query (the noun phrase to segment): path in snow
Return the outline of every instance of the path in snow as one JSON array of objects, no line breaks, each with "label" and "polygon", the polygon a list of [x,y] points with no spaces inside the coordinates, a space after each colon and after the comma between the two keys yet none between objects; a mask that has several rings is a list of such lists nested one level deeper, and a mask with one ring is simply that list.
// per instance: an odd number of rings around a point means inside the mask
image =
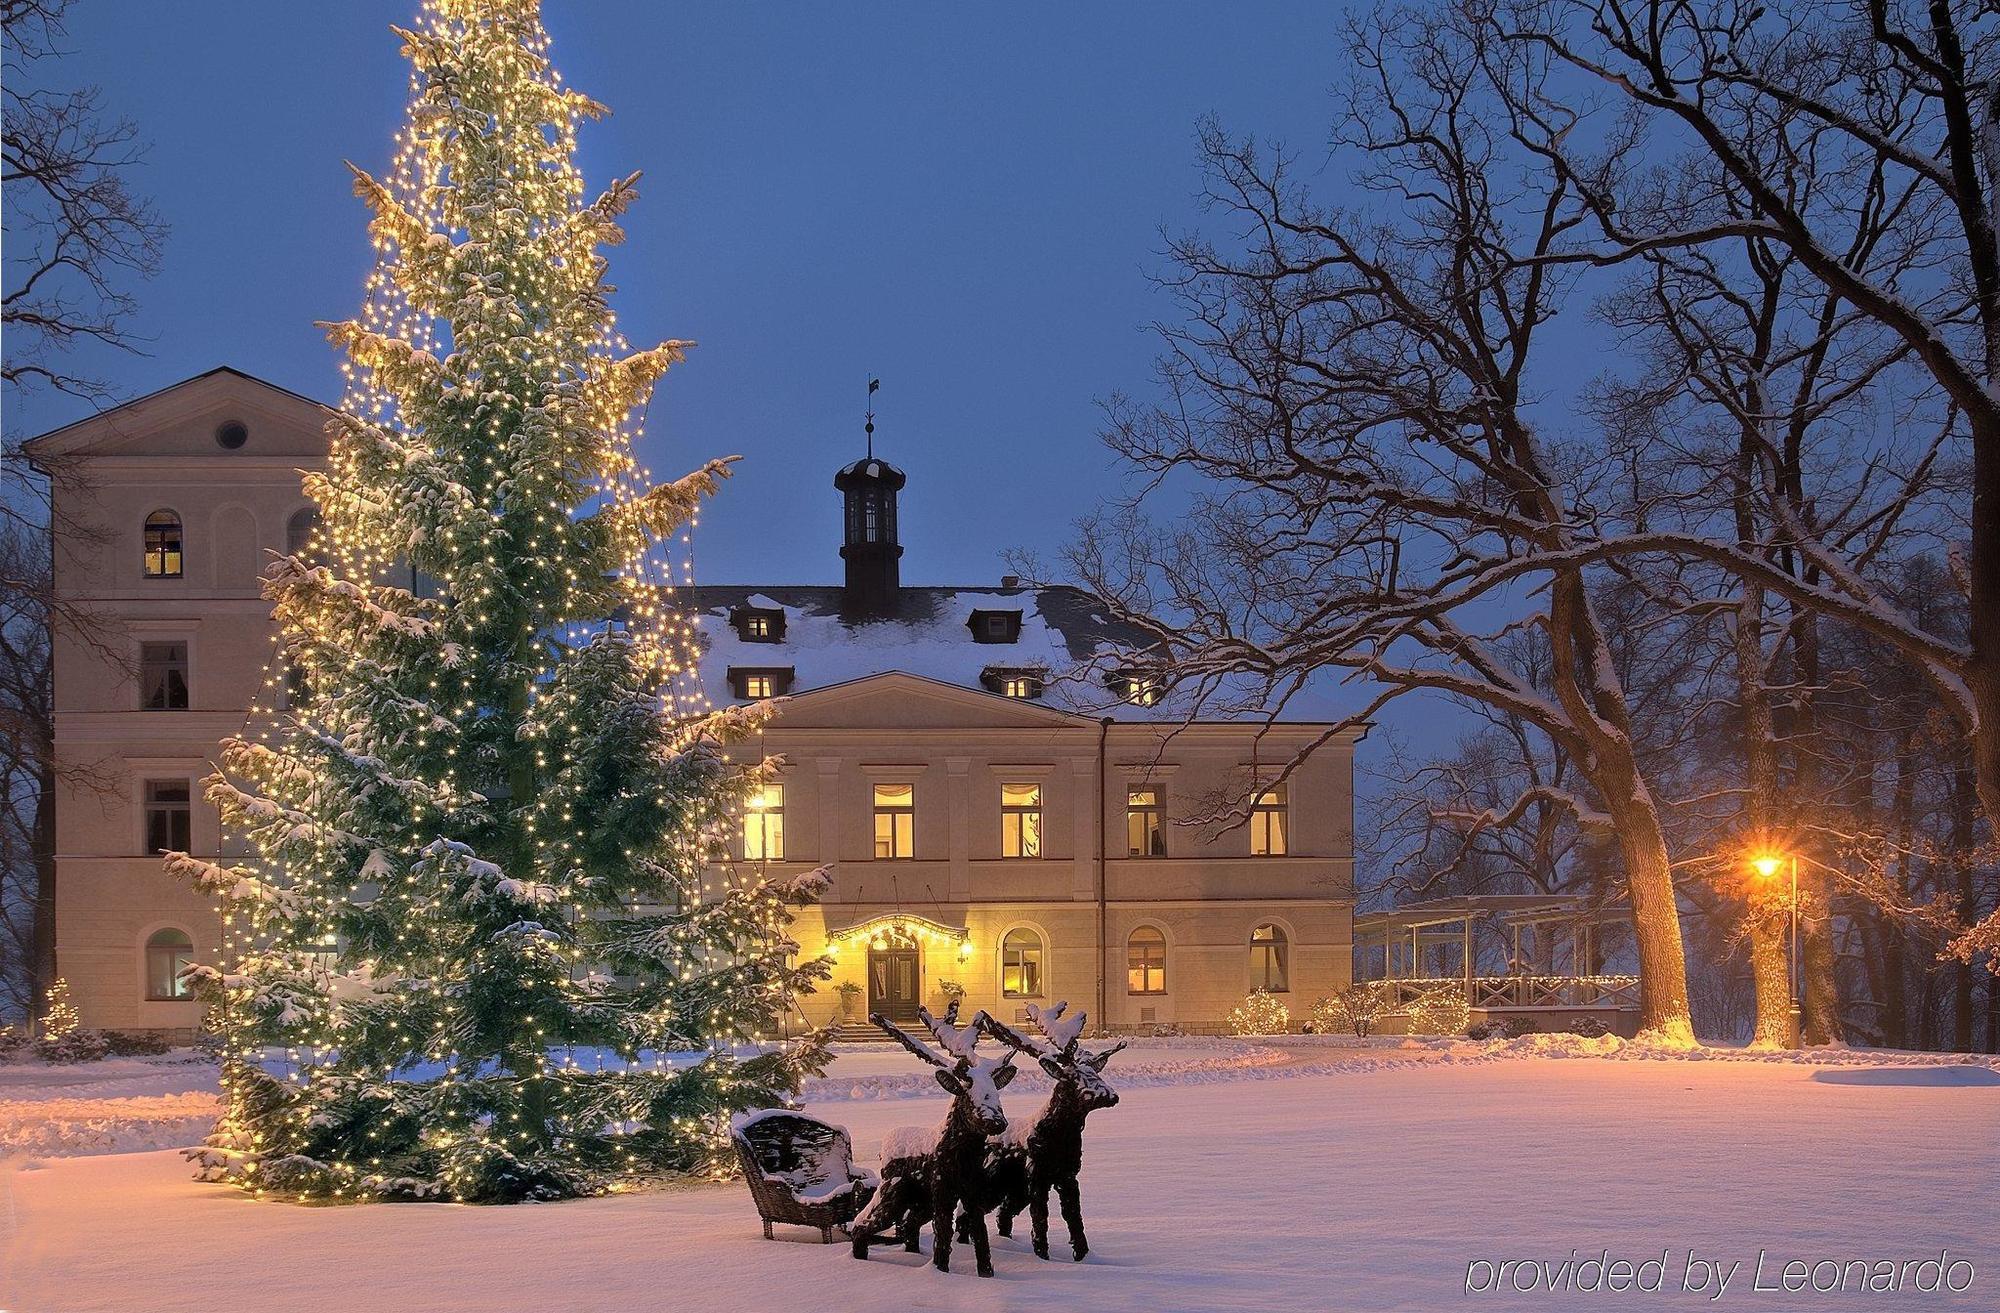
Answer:
[{"label": "path in snow", "polygon": [[[2000,1241],[1993,1229],[1992,1181],[2000,1178],[2000,1091],[1991,1061],[1888,1064],[1860,1053],[1803,1061],[1558,1059],[1504,1046],[1463,1046],[1413,1061],[1371,1052],[1332,1072],[1289,1057],[1286,1077],[1128,1088],[1121,1105],[1092,1119],[1083,1188],[1094,1253],[1084,1265],[1038,1262],[1020,1237],[996,1242],[997,1280],[933,1272],[893,1250],[858,1264],[838,1245],[764,1242],[740,1183],[509,1210],[410,1205],[317,1210],[256,1201],[189,1180],[179,1156],[161,1152],[43,1160],[0,1180],[0,1308],[53,1313],[243,1309],[265,1313],[379,1306],[405,1313],[498,1313],[503,1310],[770,1309],[1546,1309],[1545,1295],[1465,1294],[1466,1264],[1475,1259],[1671,1256],[1676,1285],[1688,1251],[1743,1263],[1721,1308],[2000,1308]],[[1759,1249],[1776,1258],[1917,1258],[1946,1249],[1976,1266],[1966,1295],[1836,1298],[1746,1292]],[[936,1119],[938,1098],[821,1098],[813,1110],[851,1127],[864,1159],[894,1126]],[[1558,1299],[1553,1307],[1716,1308],[1701,1295]]]}]

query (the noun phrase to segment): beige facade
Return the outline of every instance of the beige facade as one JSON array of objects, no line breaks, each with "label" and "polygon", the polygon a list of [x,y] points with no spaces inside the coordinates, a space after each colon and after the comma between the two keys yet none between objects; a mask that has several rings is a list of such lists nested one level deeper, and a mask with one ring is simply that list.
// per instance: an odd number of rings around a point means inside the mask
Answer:
[{"label": "beige facade", "polygon": [[[219,739],[240,732],[266,681],[275,631],[257,579],[271,553],[286,550],[288,525],[311,505],[300,490],[300,471],[324,461],[326,411],[308,400],[230,370],[217,370],[37,439],[28,448],[33,459],[74,469],[77,486],[59,485],[62,517],[96,532],[61,536],[54,549],[56,587],[95,619],[90,632],[60,631],[54,651],[56,743],[64,767],[89,771],[90,779],[60,785],[56,806],[57,970],[68,981],[84,1025],[116,1029],[189,1029],[198,1021],[199,1005],[149,986],[147,944],[170,951],[177,930],[198,960],[215,951],[221,927],[212,901],[166,875],[149,848],[148,785],[186,790],[190,851],[212,858],[223,846],[217,814],[198,794]],[[186,708],[143,709],[142,660],[147,646],[184,648]],[[148,572],[146,523],[166,513],[180,521],[179,569]]]},{"label": "beige facade", "polygon": [[[759,746],[782,757],[781,852],[760,859],[775,874],[834,865],[831,894],[796,927],[803,952],[836,951],[836,980],[856,985],[855,1013],[874,1003],[941,1005],[945,980],[963,984],[969,1004],[1013,1017],[1028,1003],[1069,999],[1115,1027],[1213,1029],[1254,984],[1281,981],[1297,1017],[1350,978],[1352,913],[1351,738],[1328,745],[1287,780],[1282,810],[1259,819],[1258,834],[1282,830],[1282,852],[1254,854],[1251,825],[1187,824],[1226,796],[1239,801],[1325,726],[1160,722],[1100,719],[958,681],[885,668],[795,692]],[[57,587],[98,619],[94,635],[60,634],[56,650],[57,746],[65,765],[91,767],[99,786],[66,786],[57,799],[57,961],[87,1026],[184,1030],[197,1022],[197,1004],[160,995],[162,956],[184,938],[196,961],[213,952],[221,930],[215,907],[164,873],[151,851],[177,787],[187,794],[187,841],[198,856],[226,854],[216,815],[197,792],[218,740],[243,729],[253,703],[272,705],[273,626],[256,578],[309,509],[298,474],[324,459],[323,408],[235,371],[219,370],[34,441],[36,458],[81,462],[83,490],[66,494],[65,515],[98,526],[102,540],[56,543]],[[141,704],[158,686],[161,652],[185,656],[185,708],[149,709]],[[1151,790],[1162,838],[1131,852],[1130,789]],[[146,521],[167,512],[180,523],[178,574],[164,570]],[[908,802],[908,822],[889,818],[891,857],[877,845],[877,786]],[[800,1003],[816,1023],[839,1016],[842,996],[831,988]]]},{"label": "beige facade", "polygon": [[[1029,1002],[1068,1000],[1122,1029],[1170,1024],[1211,1029],[1270,971],[1281,975],[1296,1014],[1348,982],[1351,962],[1351,742],[1318,753],[1286,783],[1283,855],[1253,855],[1250,828],[1187,824],[1220,797],[1239,797],[1324,727],[1283,725],[1256,742],[1253,731],[1227,722],[1175,727],[1099,720],[892,671],[797,695],[765,737],[764,749],[783,758],[784,872],[834,863],[835,885],[823,905],[804,914],[797,935],[806,954],[835,948],[835,978],[860,986],[855,1011],[882,1002],[881,973],[899,938],[917,938],[918,1001],[940,1008],[944,980],[963,985],[968,1004],[1010,1018]],[[876,856],[874,788],[882,784],[912,784],[914,851],[908,859]],[[1003,785],[1038,785],[1039,856],[1003,857]],[[1128,804],[1132,789],[1150,790],[1162,810],[1161,855],[1133,855]],[[1027,931],[1041,957],[1030,974],[1017,963],[1010,992],[1004,946],[1011,931]],[[1159,969],[1133,979],[1132,935],[1145,927],[1161,936]],[[804,1003],[814,1022],[837,1016],[840,996],[832,989]],[[896,921],[963,932],[962,946],[943,933],[897,936]],[[1252,932],[1262,926],[1278,932],[1253,947]]]}]

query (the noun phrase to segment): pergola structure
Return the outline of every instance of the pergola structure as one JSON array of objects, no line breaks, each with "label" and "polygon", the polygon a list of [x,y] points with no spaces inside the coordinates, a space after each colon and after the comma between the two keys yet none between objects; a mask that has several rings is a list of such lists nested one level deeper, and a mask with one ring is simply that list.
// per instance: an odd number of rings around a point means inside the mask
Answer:
[{"label": "pergola structure", "polygon": [[[1638,1005],[1638,978],[1601,972],[1604,926],[1630,925],[1628,907],[1598,904],[1581,895],[1497,894],[1439,898],[1354,917],[1355,980],[1382,982],[1397,1008],[1448,982],[1461,982],[1469,1009],[1476,1011],[1632,1010]],[[1481,925],[1498,932],[1509,951],[1502,975],[1480,971]]]}]

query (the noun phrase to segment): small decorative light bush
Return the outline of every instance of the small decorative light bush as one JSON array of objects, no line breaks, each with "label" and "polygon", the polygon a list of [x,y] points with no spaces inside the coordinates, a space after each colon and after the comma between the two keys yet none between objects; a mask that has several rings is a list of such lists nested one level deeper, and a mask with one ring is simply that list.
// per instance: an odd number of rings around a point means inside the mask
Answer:
[{"label": "small decorative light bush", "polygon": [[1290,1031],[1290,1015],[1286,1004],[1263,988],[1258,988],[1247,995],[1243,1003],[1229,1012],[1228,1021],[1231,1032],[1240,1036],[1284,1034]]},{"label": "small decorative light bush", "polygon": [[1379,1019],[1389,1008],[1389,999],[1380,982],[1356,982],[1337,995],[1320,998],[1313,1008],[1312,1023],[1315,1033],[1328,1034],[1349,1031],[1358,1038],[1367,1038]]},{"label": "small decorative light bush", "polygon": [[947,999],[947,1004],[954,1003],[961,1003],[967,995],[966,987],[960,982],[950,979],[940,979],[938,983],[939,992]]},{"label": "small decorative light bush", "polygon": [[1456,1036],[1465,1034],[1469,1019],[1469,1010],[1462,987],[1452,983],[1432,987],[1422,992],[1405,1007],[1409,1033],[1416,1035],[1439,1035]]},{"label": "small decorative light bush", "polygon": [[45,1044],[62,1040],[79,1029],[81,1020],[69,996],[69,988],[65,979],[59,977],[50,984],[45,995],[45,1009],[41,1024],[41,1039]]}]

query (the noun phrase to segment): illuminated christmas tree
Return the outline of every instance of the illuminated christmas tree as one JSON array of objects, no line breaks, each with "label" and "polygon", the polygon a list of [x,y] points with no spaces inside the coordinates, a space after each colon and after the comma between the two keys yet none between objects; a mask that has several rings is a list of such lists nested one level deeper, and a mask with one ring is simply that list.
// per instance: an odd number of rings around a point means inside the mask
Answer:
[{"label": "illuminated christmas tree", "polygon": [[818,896],[821,878],[765,883],[760,872],[714,866],[732,809],[769,778],[769,763],[731,765],[724,748],[755,732],[757,709],[709,710],[692,675],[692,626],[660,605],[659,572],[727,462],[656,488],[633,458],[631,417],[685,343],[629,352],[609,311],[601,247],[617,243],[636,174],[587,203],[573,157],[577,124],[605,113],[551,69],[536,0],[427,0],[417,28],[398,32],[413,68],[410,116],[386,182],[355,170],[379,258],[360,319],[327,327],[351,359],[326,471],[306,479],[324,519],[308,551],[279,560],[265,576],[282,635],[276,686],[290,689],[265,732],[226,742],[206,794],[267,859],[263,870],[169,855],[169,866],[222,898],[235,961],[194,973],[228,1013],[227,1112],[199,1158],[208,1176],[296,1197],[515,1201],[596,1193],[637,1175],[714,1169],[727,1156],[727,1114],[784,1101],[826,1060],[823,1042],[768,1043],[790,996],[826,974],[822,962],[791,965],[791,910]]}]

